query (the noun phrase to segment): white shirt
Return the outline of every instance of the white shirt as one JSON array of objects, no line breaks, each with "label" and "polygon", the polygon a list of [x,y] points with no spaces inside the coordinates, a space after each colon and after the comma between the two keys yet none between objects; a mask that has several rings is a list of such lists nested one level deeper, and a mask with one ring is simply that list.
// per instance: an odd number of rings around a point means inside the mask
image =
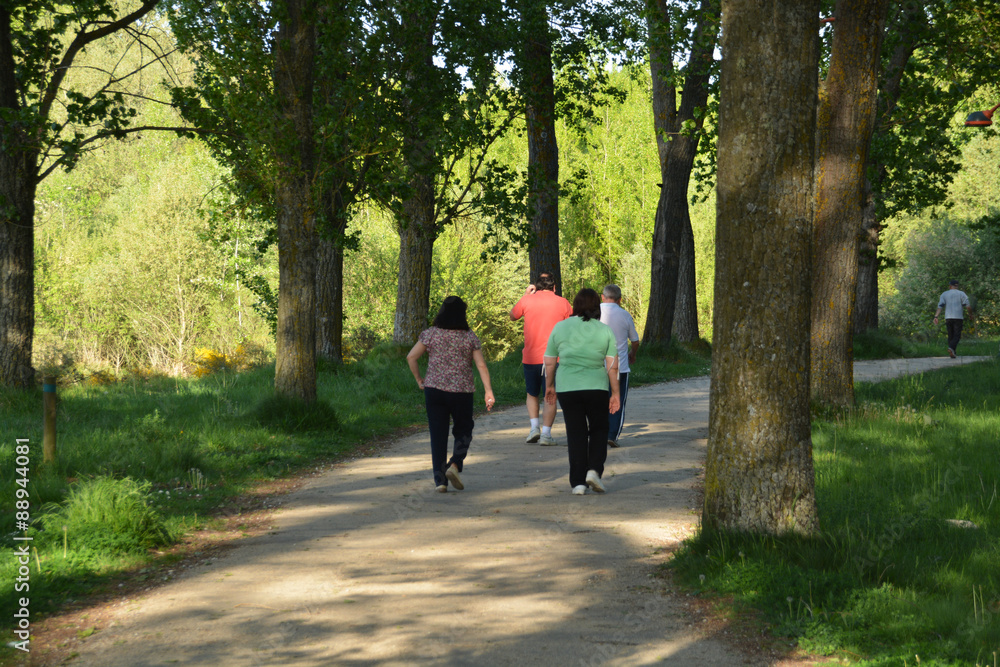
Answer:
[{"label": "white shirt", "polygon": [[639,338],[632,316],[617,303],[610,302],[601,304],[601,322],[609,326],[615,334],[619,359],[619,373],[630,373],[628,354],[630,341],[637,342]]},{"label": "white shirt", "polygon": [[944,315],[946,319],[963,319],[963,307],[969,307],[969,300],[967,296],[963,291],[956,289],[949,289],[940,296],[938,307],[945,309]]}]

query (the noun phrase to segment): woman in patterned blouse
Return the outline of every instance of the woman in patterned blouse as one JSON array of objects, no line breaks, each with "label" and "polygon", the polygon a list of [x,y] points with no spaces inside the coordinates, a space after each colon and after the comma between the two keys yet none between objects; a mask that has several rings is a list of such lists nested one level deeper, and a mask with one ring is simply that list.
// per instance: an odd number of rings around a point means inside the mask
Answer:
[{"label": "woman in patterned blouse", "polygon": [[[407,356],[407,361],[419,388],[424,391],[430,435],[433,473],[437,492],[447,492],[449,480],[458,491],[465,488],[459,476],[472,439],[474,376],[471,368],[475,364],[485,389],[486,410],[491,409],[495,402],[488,371],[477,336],[470,329],[466,318],[467,305],[459,296],[447,296],[430,328],[423,331]],[[453,422],[454,447],[452,457],[447,462],[449,421]],[[417,361],[426,352],[429,356],[426,375],[421,378]]]}]

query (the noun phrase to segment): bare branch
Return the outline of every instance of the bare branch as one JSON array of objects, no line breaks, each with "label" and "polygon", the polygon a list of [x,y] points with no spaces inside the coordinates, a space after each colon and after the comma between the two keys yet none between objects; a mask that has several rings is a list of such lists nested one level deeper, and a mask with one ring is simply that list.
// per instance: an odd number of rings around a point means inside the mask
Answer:
[{"label": "bare branch", "polygon": [[145,0],[139,8],[115,21],[107,23],[100,28],[90,31],[86,30],[91,24],[84,25],[74,38],[64,54],[60,63],[54,71],[39,105],[39,115],[44,118],[48,117],[52,105],[61,87],[63,81],[77,54],[86,46],[129,25],[149,12],[158,4],[160,0]]}]

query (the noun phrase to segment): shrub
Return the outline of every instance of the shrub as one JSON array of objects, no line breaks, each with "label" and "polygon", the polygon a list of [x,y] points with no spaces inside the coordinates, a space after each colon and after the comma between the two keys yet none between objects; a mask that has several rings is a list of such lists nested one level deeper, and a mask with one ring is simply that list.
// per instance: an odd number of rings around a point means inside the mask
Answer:
[{"label": "shrub", "polygon": [[48,539],[54,541],[63,539],[63,530],[76,549],[89,548],[97,551],[138,552],[169,543],[172,538],[159,513],[149,505],[150,483],[141,483],[128,477],[121,479],[99,476],[73,484],[63,504],[50,503],[44,506],[41,521]]}]

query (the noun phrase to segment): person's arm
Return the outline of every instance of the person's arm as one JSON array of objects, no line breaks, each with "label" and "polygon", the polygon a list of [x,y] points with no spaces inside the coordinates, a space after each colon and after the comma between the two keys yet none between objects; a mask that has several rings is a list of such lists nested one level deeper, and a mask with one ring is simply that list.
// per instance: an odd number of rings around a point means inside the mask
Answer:
[{"label": "person's arm", "polygon": [[614,414],[620,409],[620,391],[618,367],[618,355],[606,357],[606,367],[609,379],[611,390],[611,396],[609,400],[609,413]]},{"label": "person's arm", "polygon": [[635,363],[640,342],[637,340],[630,342],[630,348],[628,354],[628,358],[630,365]]},{"label": "person's arm", "polygon": [[419,375],[418,359],[426,353],[427,348],[423,343],[418,341],[413,347],[407,355],[406,359],[410,369],[420,389],[424,390],[424,379]]},{"label": "person's arm", "polygon": [[485,390],[485,401],[488,412],[492,408],[495,403],[495,399],[491,385],[490,377],[487,365],[483,356],[481,349],[475,349],[472,354],[474,362],[477,368]]},{"label": "person's arm", "polygon": [[511,321],[518,321],[524,314],[522,303],[523,298],[535,293],[536,289],[534,284],[529,284],[526,289],[524,294],[511,310],[509,315]]},{"label": "person's arm", "polygon": [[939,301],[939,303],[933,319],[933,321],[936,325],[938,323],[939,315],[944,305],[943,301]]},{"label": "person's arm", "polygon": [[555,405],[556,401],[555,380],[557,357],[545,356],[544,358],[545,382],[546,386],[545,395],[545,402],[551,405]]}]

